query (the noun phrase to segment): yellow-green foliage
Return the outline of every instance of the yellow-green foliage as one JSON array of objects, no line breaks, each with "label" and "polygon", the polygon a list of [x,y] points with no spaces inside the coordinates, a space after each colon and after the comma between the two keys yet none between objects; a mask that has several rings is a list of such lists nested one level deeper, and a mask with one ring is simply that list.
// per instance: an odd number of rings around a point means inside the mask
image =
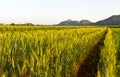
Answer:
[{"label": "yellow-green foliage", "polygon": [[116,64],[116,72],[115,70],[116,74],[116,77],[120,77],[120,28],[112,28],[114,36],[115,37],[117,41],[116,46],[117,44],[117,50],[116,57],[117,55]]},{"label": "yellow-green foliage", "polygon": [[[0,27],[0,72],[0,76],[3,77],[21,77],[25,76],[38,77],[73,77],[75,76],[75,72],[73,71],[77,71],[79,67],[78,62],[84,59],[87,54],[90,53],[90,49],[95,45],[96,41],[97,41],[102,38],[106,30],[106,28],[96,28],[92,27],[92,28],[70,27],[24,27],[2,27],[4,26]],[[113,62],[114,65],[114,61],[110,61]],[[109,43],[112,44],[113,42]],[[108,48],[110,48],[109,45]],[[106,73],[108,72],[106,71],[105,71]]]},{"label": "yellow-green foliage", "polygon": [[98,69],[99,67],[98,73],[98,77],[116,77],[115,74],[115,69],[116,61],[116,57],[117,47],[115,38],[114,38],[111,30],[110,29],[109,27],[104,41],[104,47],[101,51],[100,60],[99,65]]}]

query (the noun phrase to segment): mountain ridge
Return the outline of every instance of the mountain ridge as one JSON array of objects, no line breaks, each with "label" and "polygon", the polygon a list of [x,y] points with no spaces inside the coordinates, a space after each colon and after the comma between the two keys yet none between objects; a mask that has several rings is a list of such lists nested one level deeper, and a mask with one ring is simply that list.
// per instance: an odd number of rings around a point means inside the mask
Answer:
[{"label": "mountain ridge", "polygon": [[103,20],[99,21],[94,24],[99,25],[120,25],[120,15],[114,15],[110,17]]},{"label": "mountain ridge", "polygon": [[113,15],[105,19],[98,21],[94,23],[88,20],[82,20],[80,21],[74,20],[68,19],[70,20],[63,21],[56,25],[120,25],[120,15]]},{"label": "mountain ridge", "polygon": [[88,20],[82,20],[80,21],[68,19],[68,20],[60,22],[58,25],[86,25],[94,23]]}]

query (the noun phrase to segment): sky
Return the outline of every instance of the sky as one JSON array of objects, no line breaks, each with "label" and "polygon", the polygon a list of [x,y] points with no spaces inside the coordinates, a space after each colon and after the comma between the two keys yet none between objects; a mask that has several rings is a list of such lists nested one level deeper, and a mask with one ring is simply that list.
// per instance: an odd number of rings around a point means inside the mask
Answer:
[{"label": "sky", "polygon": [[27,23],[40,24],[44,24],[48,25],[48,24],[52,25],[53,24],[57,24],[62,21],[69,20],[67,19],[77,20],[79,21],[85,19],[89,20],[93,22],[99,21],[109,17],[113,15],[120,15],[120,0],[0,0],[0,23]]}]

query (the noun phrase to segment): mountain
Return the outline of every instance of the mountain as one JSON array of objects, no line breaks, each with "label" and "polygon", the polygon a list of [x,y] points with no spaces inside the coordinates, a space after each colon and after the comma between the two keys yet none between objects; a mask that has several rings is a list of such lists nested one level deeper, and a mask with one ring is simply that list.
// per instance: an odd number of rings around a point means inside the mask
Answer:
[{"label": "mountain", "polygon": [[87,20],[75,21],[71,20],[67,20],[62,22],[61,22],[57,25],[88,25],[92,23],[91,21]]},{"label": "mountain", "polygon": [[94,23],[88,20],[81,20],[80,23],[80,25],[88,25]]},{"label": "mountain", "polygon": [[88,20],[75,21],[71,20],[67,20],[60,23],[57,25],[120,25],[120,15],[114,15],[106,19],[99,21],[95,23],[92,22]]},{"label": "mountain", "polygon": [[79,25],[79,21],[73,21],[69,19],[69,20],[64,21],[58,24],[59,25]]},{"label": "mountain", "polygon": [[95,25],[120,25],[120,15],[114,15],[104,20],[96,22]]}]

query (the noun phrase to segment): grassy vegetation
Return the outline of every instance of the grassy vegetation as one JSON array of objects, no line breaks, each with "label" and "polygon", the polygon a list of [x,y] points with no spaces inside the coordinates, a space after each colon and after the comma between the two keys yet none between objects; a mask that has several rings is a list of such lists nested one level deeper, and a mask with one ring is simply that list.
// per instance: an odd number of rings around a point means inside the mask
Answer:
[{"label": "grassy vegetation", "polygon": [[106,35],[104,42],[104,48],[101,48],[100,60],[99,65],[98,77],[116,77],[115,73],[116,69],[115,70],[116,61],[116,57],[117,47],[115,37],[114,39],[113,34],[110,28],[109,28]]},{"label": "grassy vegetation", "polygon": [[[119,77],[120,65],[120,56],[119,58],[120,52],[120,47],[119,49],[120,43],[120,39],[119,41],[120,35],[120,29],[113,28],[113,29],[105,27],[81,27],[75,26],[77,27],[70,26],[66,27],[62,26],[61,27],[55,26],[0,26],[0,77],[80,77]],[[83,65],[83,67],[88,67],[89,65],[89,68],[82,68]],[[91,67],[95,64],[97,66]],[[79,73],[84,73],[85,75],[81,74]],[[89,71],[94,71],[93,73]],[[99,58],[97,59],[94,58]],[[80,71],[85,71],[83,72]]]},{"label": "grassy vegetation", "polygon": [[117,43],[116,44],[117,48],[116,57],[116,72],[115,70],[116,74],[116,77],[119,77],[120,75],[120,28],[112,28],[114,34],[113,34],[116,39]]}]

